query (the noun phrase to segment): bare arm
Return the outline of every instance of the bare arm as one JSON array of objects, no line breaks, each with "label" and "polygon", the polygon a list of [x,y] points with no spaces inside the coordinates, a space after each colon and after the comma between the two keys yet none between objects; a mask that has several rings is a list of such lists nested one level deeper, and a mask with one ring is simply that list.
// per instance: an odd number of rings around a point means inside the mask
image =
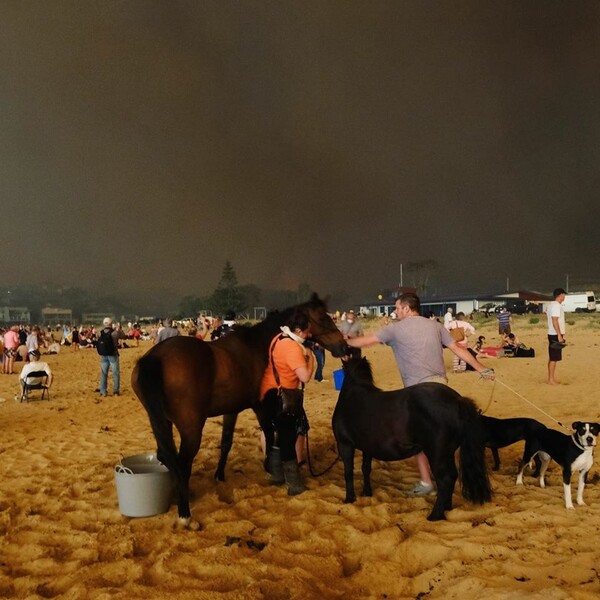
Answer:
[{"label": "bare arm", "polygon": [[[493,380],[495,376],[493,370],[488,368],[477,360],[468,350],[456,342],[447,347],[458,356],[462,360],[468,364],[485,377]],[[482,373],[486,370],[486,374]]]},{"label": "bare arm", "polygon": [[300,367],[295,370],[296,375],[302,383],[308,383],[312,377],[314,366],[314,356],[311,351],[306,358],[307,360],[307,367]]},{"label": "bare arm", "polygon": [[349,347],[362,348],[381,343],[379,339],[373,334],[368,335],[364,335],[359,337],[353,338],[346,340]]},{"label": "bare arm", "polygon": [[562,332],[560,331],[559,318],[557,317],[552,317],[552,321],[553,325],[554,328],[557,333],[559,342],[564,342],[564,338]]}]

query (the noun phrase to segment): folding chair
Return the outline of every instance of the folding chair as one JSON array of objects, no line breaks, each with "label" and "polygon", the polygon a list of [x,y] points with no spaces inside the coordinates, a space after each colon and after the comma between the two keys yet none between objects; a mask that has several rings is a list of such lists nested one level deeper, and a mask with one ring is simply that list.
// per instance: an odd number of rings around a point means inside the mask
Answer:
[{"label": "folding chair", "polygon": [[34,390],[42,390],[41,400],[43,400],[45,395],[49,401],[50,399],[49,389],[47,388],[48,376],[45,371],[33,371],[26,375],[23,384],[23,388],[21,396],[21,402],[25,401],[29,402],[29,393]]}]

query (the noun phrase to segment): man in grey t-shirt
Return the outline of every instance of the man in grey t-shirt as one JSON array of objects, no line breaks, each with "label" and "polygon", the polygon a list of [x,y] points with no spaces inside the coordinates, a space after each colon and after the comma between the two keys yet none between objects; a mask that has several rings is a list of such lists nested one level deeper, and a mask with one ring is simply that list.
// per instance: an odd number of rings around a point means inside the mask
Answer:
[{"label": "man in grey t-shirt", "polygon": [[165,326],[158,332],[156,340],[156,344],[157,344],[169,338],[179,336],[179,331],[174,325],[173,321],[170,319],[165,320]]},{"label": "man in grey t-shirt", "polygon": [[[420,316],[420,299],[414,294],[403,294],[397,299],[395,311],[397,318],[395,322],[373,334],[347,340],[348,346],[361,348],[381,343],[391,346],[405,387],[425,382],[433,382],[447,383],[443,354],[443,347],[448,348],[487,379],[494,379],[494,370],[486,367],[452,338],[448,331],[438,322]],[[422,480],[408,493],[412,495],[425,495],[434,491],[428,460],[422,451],[416,458]]]},{"label": "man in grey t-shirt", "polygon": [[339,329],[343,334],[345,339],[349,339],[361,336],[364,334],[362,326],[356,318],[356,316],[353,310],[350,310],[346,315],[346,320],[340,324]]}]

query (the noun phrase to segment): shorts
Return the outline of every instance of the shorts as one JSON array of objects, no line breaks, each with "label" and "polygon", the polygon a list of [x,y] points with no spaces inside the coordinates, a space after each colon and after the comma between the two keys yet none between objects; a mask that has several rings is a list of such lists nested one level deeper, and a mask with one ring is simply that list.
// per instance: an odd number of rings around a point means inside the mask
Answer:
[{"label": "shorts", "polygon": [[554,342],[558,342],[558,335],[548,335],[549,346],[548,350],[549,356],[549,360],[553,362],[558,362],[562,360],[562,348],[551,347]]},{"label": "shorts", "polygon": [[5,348],[4,351],[4,356],[7,358],[16,358],[17,354],[17,349],[15,348]]}]

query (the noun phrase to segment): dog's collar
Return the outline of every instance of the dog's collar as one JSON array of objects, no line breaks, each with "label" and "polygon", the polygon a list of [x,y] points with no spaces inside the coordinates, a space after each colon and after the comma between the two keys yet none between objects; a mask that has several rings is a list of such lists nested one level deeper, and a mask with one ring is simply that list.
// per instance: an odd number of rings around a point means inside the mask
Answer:
[{"label": "dog's collar", "polygon": [[571,436],[571,438],[574,444],[580,449],[584,451],[593,450],[593,446],[590,446],[586,447],[582,446],[576,438],[576,435],[573,433]]}]

